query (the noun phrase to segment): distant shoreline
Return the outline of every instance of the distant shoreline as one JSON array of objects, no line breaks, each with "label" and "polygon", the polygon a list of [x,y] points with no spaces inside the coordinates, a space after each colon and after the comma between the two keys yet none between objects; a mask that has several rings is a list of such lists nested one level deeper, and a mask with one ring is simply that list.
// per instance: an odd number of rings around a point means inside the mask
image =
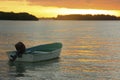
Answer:
[{"label": "distant shoreline", "polygon": [[98,15],[91,15],[89,14],[85,15],[75,14],[71,14],[69,15],[59,15],[55,18],[38,18],[41,20],[88,20],[86,21],[96,20],[100,21],[103,20],[107,21],[108,20],[120,20],[120,17],[118,17],[111,15],[102,15],[104,14]]},{"label": "distant shoreline", "polygon": [[25,20],[23,21],[32,20],[30,21],[35,20],[40,20],[38,18],[33,15],[32,15],[28,13],[23,12],[21,13],[7,12],[0,12],[0,20]]},{"label": "distant shoreline", "polygon": [[46,18],[42,17],[44,18],[38,18],[35,16],[25,12],[18,13],[10,12],[4,12],[0,11],[0,20],[7,20],[22,21],[31,21],[46,20],[80,20],[84,21],[82,20],[87,21],[91,21],[95,20],[96,21],[104,21],[102,20],[106,21],[111,20],[109,21],[120,20],[120,17],[118,17],[111,15],[105,15],[103,14],[97,15],[85,14],[87,15],[75,14],[61,15],[56,16],[58,17]]},{"label": "distant shoreline", "polygon": [[62,20],[54,19],[49,19],[45,18],[47,19],[41,19],[41,18],[38,20],[49,20],[62,21],[120,21],[120,20],[64,20],[60,19]]}]

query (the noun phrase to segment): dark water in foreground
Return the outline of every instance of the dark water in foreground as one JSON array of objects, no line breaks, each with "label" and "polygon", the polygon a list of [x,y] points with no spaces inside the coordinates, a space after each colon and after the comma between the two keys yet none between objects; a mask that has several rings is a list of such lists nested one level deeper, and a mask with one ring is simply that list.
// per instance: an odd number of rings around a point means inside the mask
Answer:
[{"label": "dark water in foreground", "polygon": [[[44,21],[0,21],[0,80],[120,80],[120,21],[53,21],[45,20],[47,21],[42,20]],[[6,51],[13,50],[15,50],[14,45],[16,42],[21,41],[25,43],[27,47],[29,47],[40,44],[43,44],[55,42],[61,42],[63,43],[63,47],[60,58],[48,61],[32,63],[26,63],[16,62],[13,64],[9,63],[6,53]]]}]

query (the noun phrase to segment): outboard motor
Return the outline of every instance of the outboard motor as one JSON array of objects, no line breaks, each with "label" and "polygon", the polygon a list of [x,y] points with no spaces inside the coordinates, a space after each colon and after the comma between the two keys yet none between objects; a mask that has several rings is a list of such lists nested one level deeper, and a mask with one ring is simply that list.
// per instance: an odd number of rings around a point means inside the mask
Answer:
[{"label": "outboard motor", "polygon": [[16,55],[12,56],[11,54],[11,59],[12,57],[11,61],[15,61],[17,57],[22,57],[22,55],[25,51],[26,49],[25,45],[21,42],[19,42],[15,44],[16,51],[17,49]]}]

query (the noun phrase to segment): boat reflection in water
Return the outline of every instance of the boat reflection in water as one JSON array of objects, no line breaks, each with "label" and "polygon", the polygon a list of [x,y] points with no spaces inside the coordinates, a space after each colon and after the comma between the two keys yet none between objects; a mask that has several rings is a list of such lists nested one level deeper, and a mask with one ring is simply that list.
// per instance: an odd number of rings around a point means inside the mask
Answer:
[{"label": "boat reflection in water", "polygon": [[31,63],[29,62],[22,62],[18,61],[12,62],[10,61],[8,62],[9,66],[9,72],[12,74],[10,75],[16,77],[14,78],[21,77],[32,77],[30,76],[32,71],[32,75],[33,74],[35,73],[33,72],[40,71],[40,73],[41,73],[48,70],[49,69],[55,67],[56,63],[58,65],[59,64],[59,60],[61,59],[57,58],[55,59],[44,61]]}]

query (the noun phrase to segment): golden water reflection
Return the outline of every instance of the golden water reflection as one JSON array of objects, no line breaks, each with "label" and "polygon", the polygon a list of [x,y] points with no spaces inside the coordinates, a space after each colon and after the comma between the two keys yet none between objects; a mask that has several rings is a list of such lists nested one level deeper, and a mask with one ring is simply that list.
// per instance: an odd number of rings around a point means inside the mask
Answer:
[{"label": "golden water reflection", "polygon": [[[46,66],[39,65],[35,66],[33,65],[25,66],[25,72],[21,73],[24,74],[24,75],[22,79],[27,76],[33,76],[27,79],[33,78],[32,77],[43,80],[51,79],[55,80],[59,79],[60,80],[70,80],[68,79],[75,80],[79,79],[84,80],[107,80],[112,79],[110,80],[115,80],[119,79],[119,75],[120,69],[119,64],[120,66],[120,54],[119,56],[120,50],[120,41],[119,34],[115,34],[120,32],[119,31],[119,25],[118,25],[113,21],[114,22],[109,22],[109,21],[105,23],[100,21],[96,21],[96,22],[92,21],[88,22],[89,21],[41,21],[36,23],[34,22],[26,22],[30,24],[20,26],[22,22],[19,23],[19,28],[13,26],[13,29],[9,29],[8,30],[9,25],[5,30],[8,29],[7,31],[6,32],[0,29],[1,30],[0,35],[0,58],[1,62],[3,60],[8,61],[7,54],[6,56],[6,51],[13,50],[15,50],[14,44],[18,42],[19,41],[21,41],[25,43],[26,47],[30,47],[35,46],[41,44],[43,44],[55,42],[62,42],[63,46],[62,51],[60,57],[60,61],[59,61],[55,63],[46,64]],[[18,74],[15,72],[16,70],[15,66],[9,66],[10,70],[7,70],[8,66],[4,69],[5,65],[1,65],[2,68],[0,69],[1,71],[3,67],[3,73],[8,71],[8,74],[12,74],[12,70],[15,75]],[[116,24],[115,26],[118,26],[116,27],[110,26],[114,24]],[[34,24],[34,28],[33,29],[33,25],[30,23]]]}]

